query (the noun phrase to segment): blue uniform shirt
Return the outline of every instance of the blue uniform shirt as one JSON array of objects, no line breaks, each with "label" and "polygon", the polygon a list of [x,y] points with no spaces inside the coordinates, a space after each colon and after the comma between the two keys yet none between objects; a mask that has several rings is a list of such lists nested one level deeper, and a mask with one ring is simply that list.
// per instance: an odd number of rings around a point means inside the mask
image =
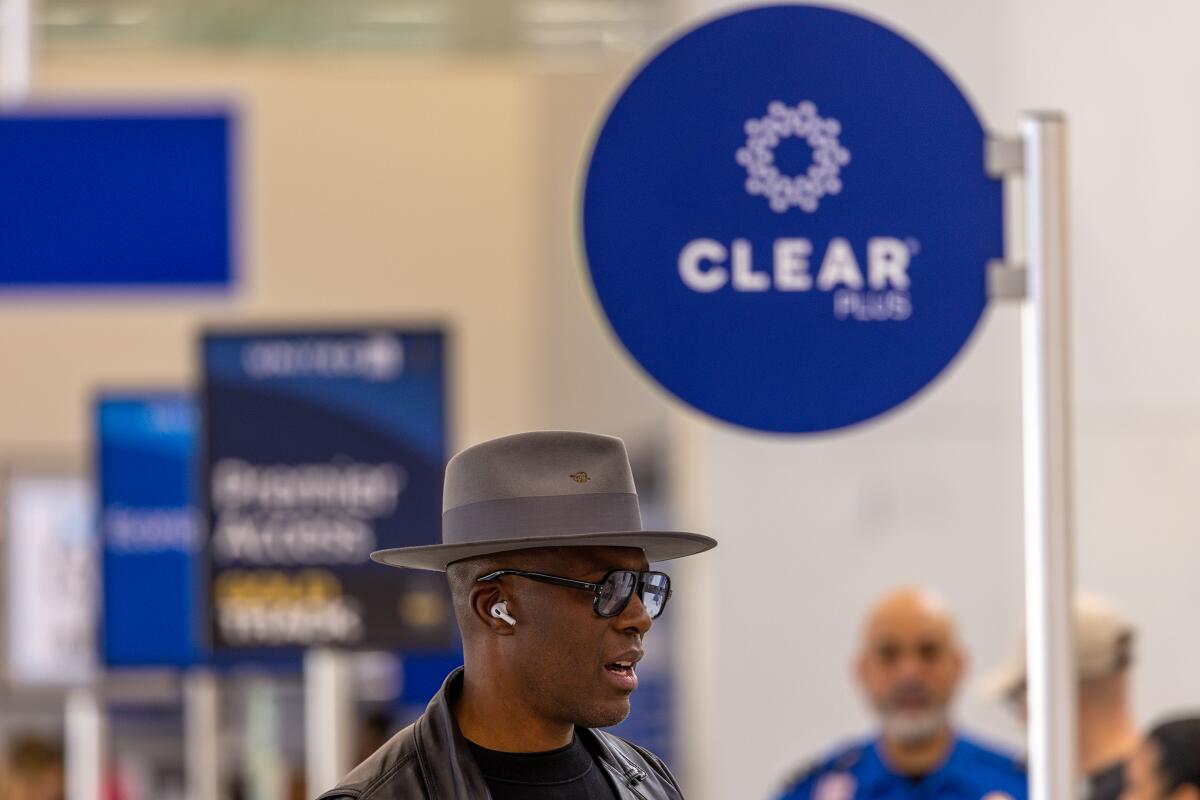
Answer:
[{"label": "blue uniform shirt", "polygon": [[1027,800],[1027,784],[1024,766],[1013,757],[984,747],[959,735],[947,760],[934,772],[918,780],[892,772],[882,757],[878,740],[865,742],[845,749],[801,774],[790,783],[777,800]]}]

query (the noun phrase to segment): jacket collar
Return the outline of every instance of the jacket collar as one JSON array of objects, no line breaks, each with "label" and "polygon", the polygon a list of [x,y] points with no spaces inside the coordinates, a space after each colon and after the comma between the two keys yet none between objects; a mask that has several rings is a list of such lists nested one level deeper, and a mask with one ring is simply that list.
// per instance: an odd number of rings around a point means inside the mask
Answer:
[{"label": "jacket collar", "polygon": [[[485,781],[450,708],[452,699],[461,691],[464,669],[460,666],[446,678],[441,688],[428,705],[424,715],[415,722],[415,744],[420,767],[427,786],[437,787],[434,797],[440,800],[474,800],[490,797]],[[642,797],[635,788],[649,777],[647,773],[603,735],[590,729],[577,727],[575,732],[618,787],[618,797]]]},{"label": "jacket collar", "polygon": [[450,708],[451,698],[461,690],[463,668],[459,667],[450,674],[428,705],[425,714],[415,722],[415,744],[420,767],[427,786],[438,787],[433,797],[457,800],[468,800],[491,797],[486,785]]}]

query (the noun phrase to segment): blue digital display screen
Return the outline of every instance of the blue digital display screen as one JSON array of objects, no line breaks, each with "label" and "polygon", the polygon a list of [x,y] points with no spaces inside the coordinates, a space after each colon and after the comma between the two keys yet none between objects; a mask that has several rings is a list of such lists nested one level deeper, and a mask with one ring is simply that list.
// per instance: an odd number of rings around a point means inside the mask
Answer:
[{"label": "blue digital display screen", "polygon": [[233,156],[233,119],[227,111],[183,112],[105,112],[62,109],[0,113],[0,289],[183,289],[220,290],[228,288],[234,279]]}]

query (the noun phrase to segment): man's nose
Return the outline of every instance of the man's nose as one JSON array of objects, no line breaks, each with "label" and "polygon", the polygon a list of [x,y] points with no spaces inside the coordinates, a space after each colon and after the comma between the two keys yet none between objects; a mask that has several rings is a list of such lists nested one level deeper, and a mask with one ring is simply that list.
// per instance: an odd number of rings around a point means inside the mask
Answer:
[{"label": "man's nose", "polygon": [[622,612],[615,618],[615,622],[622,631],[633,633],[643,636],[648,632],[652,625],[653,621],[641,600],[639,594],[635,592]]},{"label": "man's nose", "polygon": [[900,657],[897,667],[897,672],[901,677],[908,678],[916,678],[922,676],[926,665],[924,661],[918,653],[914,652],[907,652]]}]

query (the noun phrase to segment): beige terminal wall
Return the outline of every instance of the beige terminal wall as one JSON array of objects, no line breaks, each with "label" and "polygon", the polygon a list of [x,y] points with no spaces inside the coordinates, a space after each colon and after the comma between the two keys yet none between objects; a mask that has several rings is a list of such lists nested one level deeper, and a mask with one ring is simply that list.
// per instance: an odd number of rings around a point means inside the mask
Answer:
[{"label": "beige terminal wall", "polygon": [[228,298],[157,294],[0,295],[0,375],[7,376],[0,397],[0,467],[89,461],[90,406],[98,389],[188,386],[196,382],[197,333],[206,325],[387,323],[444,324],[452,332],[451,441],[455,449],[495,436],[537,428],[589,429],[625,436],[637,467],[652,467],[665,444],[667,405],[621,358],[604,330],[586,288],[575,237],[580,173],[597,117],[628,62],[620,58],[415,57],[399,55],[54,47],[41,51],[35,66],[34,101],[130,104],[227,101],[237,110],[239,130],[240,284]]},{"label": "beige terminal wall", "polygon": [[88,399],[97,387],[186,385],[195,379],[195,335],[202,323],[403,321],[444,323],[453,331],[453,442],[464,443],[537,425],[545,410],[545,259],[539,250],[538,157],[535,140],[537,85],[529,68],[517,63],[418,60],[369,56],[258,55],[230,52],[90,51],[58,48],[43,52],[36,66],[36,98],[132,101],[229,99],[238,110],[240,132],[240,282],[232,297],[198,299],[179,296],[0,297],[0,372],[8,383],[0,401],[0,457],[17,452],[80,451],[88,440]]},{"label": "beige terminal wall", "polygon": [[[663,445],[663,403],[617,358],[583,289],[574,232],[578,172],[597,113],[622,70],[622,60],[413,57],[383,54],[248,53],[235,50],[88,49],[59,47],[43,49],[35,66],[35,101],[131,104],[227,101],[237,110],[239,132],[240,282],[231,296],[0,294],[0,469],[90,461],[90,404],[97,389],[191,386],[196,381],[197,333],[206,325],[389,323],[443,324],[452,332],[451,441],[453,449],[512,432],[551,427],[595,430],[624,435],[640,464]],[[8,697],[0,718],[0,734],[26,723],[13,716],[17,699]],[[52,705],[40,704],[39,725],[57,717]]]}]

